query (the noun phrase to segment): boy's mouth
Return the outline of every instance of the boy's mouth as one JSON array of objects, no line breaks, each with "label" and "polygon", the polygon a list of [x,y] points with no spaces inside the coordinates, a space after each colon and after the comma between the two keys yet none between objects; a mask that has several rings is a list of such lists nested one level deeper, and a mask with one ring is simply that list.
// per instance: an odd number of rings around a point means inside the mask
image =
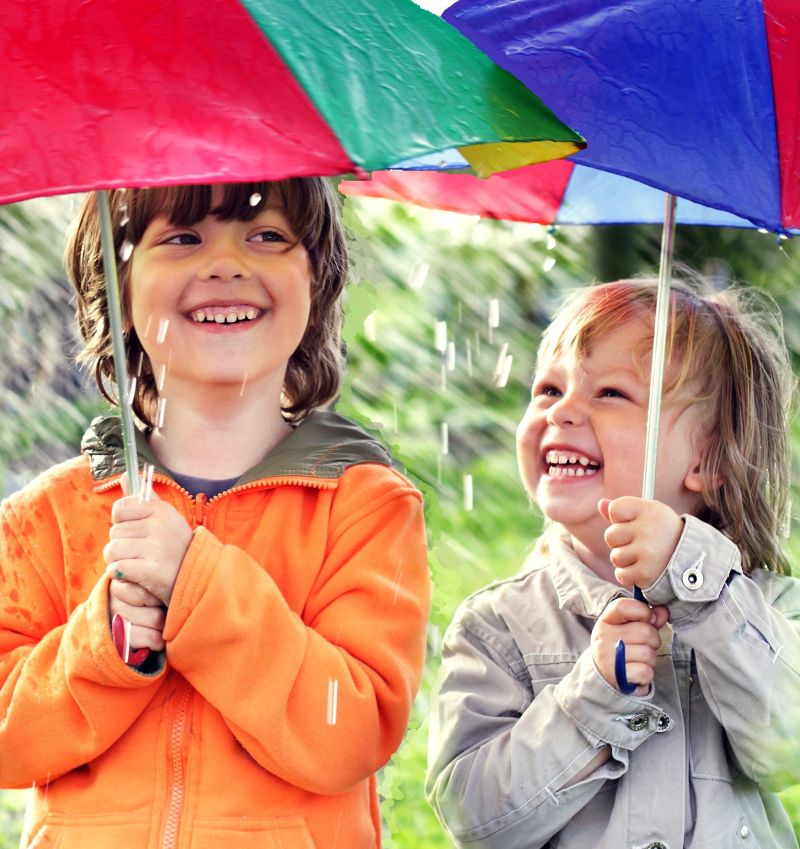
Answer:
[{"label": "boy's mouth", "polygon": [[544,461],[548,475],[552,477],[579,477],[592,476],[600,470],[600,464],[582,453],[569,450],[552,449],[545,452]]},{"label": "boy's mouth", "polygon": [[231,324],[252,321],[259,317],[263,311],[251,305],[234,305],[230,306],[213,306],[199,308],[191,311],[188,316],[193,322],[200,323]]}]

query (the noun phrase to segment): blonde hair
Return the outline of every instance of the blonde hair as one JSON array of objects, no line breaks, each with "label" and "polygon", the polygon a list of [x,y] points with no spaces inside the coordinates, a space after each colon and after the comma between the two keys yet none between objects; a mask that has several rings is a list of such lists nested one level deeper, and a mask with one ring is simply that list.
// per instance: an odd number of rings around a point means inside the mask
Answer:
[{"label": "blonde hair", "polygon": [[[715,293],[698,274],[672,283],[666,356],[673,367],[665,377],[664,398],[687,405],[700,404],[705,408],[703,428],[709,442],[701,464],[703,502],[697,517],[722,531],[740,548],[745,573],[761,566],[772,571],[790,572],[780,542],[788,517],[789,465],[788,423],[793,387],[791,368],[784,340],[780,312],[763,294],[730,289]],[[583,357],[596,339],[636,318],[653,322],[658,281],[638,278],[579,289],[566,300],[543,335],[538,354],[540,361],[570,350]],[[643,349],[634,351],[634,360],[640,364],[652,351],[652,340],[646,340]]]},{"label": "blonde hair", "polygon": [[[268,203],[279,204],[292,229],[309,254],[313,276],[310,320],[300,344],[289,360],[283,390],[283,412],[286,420],[297,421],[338,394],[343,366],[341,335],[342,313],[341,301],[347,273],[347,251],[337,196],[329,184],[322,178],[293,178],[288,180],[224,185],[222,200],[213,212],[223,220],[253,220]],[[81,207],[68,242],[65,259],[68,276],[76,292],[76,314],[84,345],[78,359],[93,371],[100,393],[113,404],[118,405],[104,278],[100,232],[95,193],[89,193]],[[191,226],[211,213],[213,185],[199,185],[144,189],[113,190],[109,194],[116,254],[119,258],[124,243],[135,248],[152,219],[163,212],[175,226]],[[153,426],[158,392],[153,370],[130,319],[130,263],[123,260],[118,263],[128,372],[138,376],[132,410],[142,422]]]}]

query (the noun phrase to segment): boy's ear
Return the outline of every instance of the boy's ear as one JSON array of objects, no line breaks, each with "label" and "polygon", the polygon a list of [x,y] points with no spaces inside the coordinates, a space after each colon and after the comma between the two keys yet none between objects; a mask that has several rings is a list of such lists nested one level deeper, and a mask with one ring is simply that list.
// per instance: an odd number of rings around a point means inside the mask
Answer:
[{"label": "boy's ear", "polygon": [[690,492],[700,493],[710,485],[712,489],[718,489],[724,482],[724,477],[720,472],[710,481],[703,475],[702,468],[703,461],[709,446],[709,439],[707,438],[699,442],[692,460],[692,464],[684,479],[684,485]]}]

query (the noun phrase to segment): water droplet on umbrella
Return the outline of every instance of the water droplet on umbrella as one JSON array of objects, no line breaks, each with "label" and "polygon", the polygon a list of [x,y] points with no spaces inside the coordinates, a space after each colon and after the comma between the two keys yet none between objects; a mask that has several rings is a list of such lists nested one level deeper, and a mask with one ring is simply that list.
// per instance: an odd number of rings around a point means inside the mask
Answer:
[{"label": "water droplet on umbrella", "polygon": [[440,448],[442,455],[447,455],[449,452],[449,428],[447,423],[443,422],[440,426],[440,441],[441,446]]},{"label": "water droplet on umbrella", "polygon": [[473,476],[469,474],[464,476],[463,481],[463,496],[464,510],[469,511],[473,511],[474,502],[473,495]]},{"label": "water droplet on umbrella", "polygon": [[546,273],[551,271],[555,267],[556,263],[556,259],[553,255],[548,257],[546,257],[542,264],[542,270]]},{"label": "water droplet on umbrella", "polygon": [[430,268],[429,264],[421,261],[415,265],[409,280],[409,287],[413,289],[421,289],[424,287]]},{"label": "water droplet on umbrella", "polygon": [[447,349],[447,321],[437,321],[435,328],[435,349],[444,355]]},{"label": "water droplet on umbrella", "polygon": [[327,724],[332,725],[336,725],[338,706],[338,679],[328,679],[327,717]]},{"label": "water droplet on umbrella", "polygon": [[255,207],[262,201],[262,196],[259,192],[255,192],[250,195],[249,202],[251,207]]},{"label": "water droplet on umbrella", "polygon": [[169,326],[169,319],[163,318],[159,320],[159,325],[156,340],[158,344],[163,344],[164,340],[165,341]]},{"label": "water droplet on umbrella", "polygon": [[127,262],[130,258],[132,254],[134,247],[130,241],[126,239],[122,243],[119,250],[119,258],[122,263]]}]

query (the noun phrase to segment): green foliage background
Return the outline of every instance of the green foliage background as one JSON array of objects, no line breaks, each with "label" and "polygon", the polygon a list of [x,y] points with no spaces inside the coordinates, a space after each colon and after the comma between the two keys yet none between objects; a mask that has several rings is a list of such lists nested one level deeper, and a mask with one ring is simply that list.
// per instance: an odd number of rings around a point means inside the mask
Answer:
[{"label": "green foliage background", "polygon": [[[541,519],[529,505],[516,473],[513,432],[526,404],[538,338],[547,318],[566,291],[589,282],[656,271],[660,227],[548,228],[483,220],[378,201],[347,201],[346,223],[352,235],[353,283],[348,294],[345,334],[348,348],[348,376],[338,409],[380,434],[425,494],[434,594],[428,637],[428,661],[406,741],[379,778],[387,849],[451,847],[423,796],[429,702],[437,673],[441,636],[462,598],[492,580],[516,572],[539,531]],[[86,422],[102,405],[71,362],[75,350],[69,294],[59,265],[64,233],[76,205],[72,199],[53,198],[0,208],[0,386],[0,489],[7,494],[25,483],[37,471],[75,453]],[[800,303],[796,295],[797,246],[751,231],[679,228],[675,255],[725,286],[735,278],[771,292],[785,313],[787,341],[796,357],[800,349]],[[0,849],[18,845],[24,791],[0,791]],[[437,322],[447,322],[447,341],[454,344],[454,362],[435,348]],[[782,797],[800,833],[800,791],[793,789]],[[499,386],[496,375],[501,354],[513,357],[507,385]],[[466,510],[463,491],[467,474],[473,479],[474,506]],[[500,326],[489,328],[490,302],[499,300]],[[795,532],[787,542],[796,563],[800,539]]]}]

